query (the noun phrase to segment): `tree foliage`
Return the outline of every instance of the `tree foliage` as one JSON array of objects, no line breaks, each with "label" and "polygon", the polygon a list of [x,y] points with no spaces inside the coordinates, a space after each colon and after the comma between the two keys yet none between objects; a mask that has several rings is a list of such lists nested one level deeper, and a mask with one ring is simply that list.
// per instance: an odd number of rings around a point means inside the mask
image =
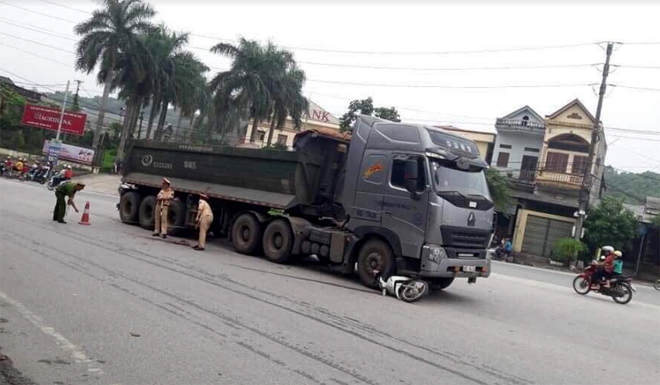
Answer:
[{"label": "tree foliage", "polygon": [[512,199],[510,193],[510,189],[507,183],[507,179],[497,170],[489,167],[486,171],[486,178],[488,187],[492,198],[497,210],[499,211],[503,211],[512,204]]},{"label": "tree foliage", "polygon": [[340,123],[340,130],[344,132],[349,130],[359,115],[364,115],[373,116],[395,122],[400,122],[400,116],[395,107],[381,107],[375,108],[371,97],[361,100],[357,99],[350,102],[348,107],[348,111],[339,119]]},{"label": "tree foliage", "polygon": [[632,240],[636,237],[636,232],[639,226],[638,220],[632,212],[624,208],[623,204],[623,200],[612,197],[608,197],[601,200],[597,206],[589,211],[588,216],[585,222],[585,240],[591,250],[607,245],[612,245],[615,249],[624,250],[628,249],[631,245]]},{"label": "tree foliage", "polygon": [[610,166],[606,166],[604,170],[604,178],[606,183],[609,188],[605,191],[604,195],[623,199],[624,203],[635,204],[639,205],[645,203],[642,201],[647,196],[660,197],[660,173],[649,171],[641,173],[634,173],[622,171],[618,171]]},{"label": "tree foliage", "polygon": [[558,261],[565,262],[571,260],[576,256],[587,251],[588,249],[586,245],[582,242],[573,238],[568,237],[566,238],[562,238],[557,241],[554,248],[553,259]]},{"label": "tree foliage", "polygon": [[211,48],[212,52],[228,57],[233,60],[230,69],[219,73],[211,80],[210,87],[215,94],[214,99],[214,105],[217,110],[215,116],[220,117],[224,115],[227,110],[235,109],[247,111],[249,116],[253,119],[250,142],[254,142],[256,138],[258,123],[264,119],[271,118],[272,122],[271,128],[283,124],[287,115],[291,115],[294,120],[294,124],[300,125],[300,118],[307,108],[307,101],[302,95],[302,86],[305,80],[304,72],[298,68],[291,52],[280,48],[270,42],[262,45],[255,41],[241,38],[238,45],[221,43]]}]

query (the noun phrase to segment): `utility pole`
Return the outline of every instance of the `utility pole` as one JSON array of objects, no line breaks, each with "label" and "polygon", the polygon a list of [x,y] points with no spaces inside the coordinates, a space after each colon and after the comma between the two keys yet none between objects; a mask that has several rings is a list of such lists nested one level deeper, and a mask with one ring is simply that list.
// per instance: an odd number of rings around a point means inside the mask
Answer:
[{"label": "utility pole", "polygon": [[595,153],[599,138],[600,128],[600,120],[602,109],[603,101],[607,86],[606,81],[609,73],[610,65],[610,59],[613,49],[614,42],[608,42],[606,50],[606,58],[602,73],[602,79],[600,87],[597,108],[592,132],[589,155],[583,175],[583,179],[579,196],[579,206],[577,214],[577,218],[575,228],[574,239],[579,241],[582,236],[585,218],[588,207],[592,183],[592,166],[594,162]]},{"label": "utility pole", "polygon": [[56,140],[59,141],[62,125],[65,111],[68,94],[69,91],[70,81],[67,81],[67,83],[64,98],[62,105],[59,123],[58,122],[58,127],[56,136]]},{"label": "utility pole", "polygon": [[139,117],[140,121],[139,122],[139,126],[137,140],[140,140],[141,134],[141,128],[143,120],[144,111],[142,110]]},{"label": "utility pole", "polygon": [[79,100],[79,94],[80,84],[84,82],[80,80],[74,80],[77,84],[77,86],[73,101],[73,105],[72,109],[77,112],[80,111]]}]

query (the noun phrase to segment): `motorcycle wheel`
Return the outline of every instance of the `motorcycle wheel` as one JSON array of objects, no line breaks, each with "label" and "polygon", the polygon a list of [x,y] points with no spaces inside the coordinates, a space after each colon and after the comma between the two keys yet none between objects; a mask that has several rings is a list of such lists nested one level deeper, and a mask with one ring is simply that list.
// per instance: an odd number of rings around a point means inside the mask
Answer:
[{"label": "motorcycle wheel", "polygon": [[403,301],[409,303],[416,302],[427,294],[429,290],[429,286],[425,281],[421,280],[414,280],[401,285],[398,290],[397,297]]},{"label": "motorcycle wheel", "polygon": [[654,286],[655,290],[656,290],[660,291],[660,279],[659,279],[654,282]]},{"label": "motorcycle wheel", "polygon": [[591,289],[591,285],[589,280],[584,277],[580,276],[578,276],[574,279],[573,283],[573,287],[576,293],[580,294],[581,295],[586,295]]},{"label": "motorcycle wheel", "polygon": [[632,300],[633,294],[631,287],[626,283],[621,282],[623,283],[619,283],[615,289],[616,290],[622,293],[623,295],[622,297],[618,297],[612,296],[612,299],[616,302],[620,304],[626,304],[630,302]]}]

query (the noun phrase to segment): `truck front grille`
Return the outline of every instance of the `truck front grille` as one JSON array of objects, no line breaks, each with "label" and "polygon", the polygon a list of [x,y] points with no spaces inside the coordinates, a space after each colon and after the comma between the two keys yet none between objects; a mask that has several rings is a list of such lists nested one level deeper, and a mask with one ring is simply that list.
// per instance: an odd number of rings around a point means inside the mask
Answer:
[{"label": "truck front grille", "polygon": [[459,248],[486,248],[490,239],[491,232],[487,230],[481,230],[458,228],[447,226],[442,226],[441,230],[443,242],[443,246]]}]

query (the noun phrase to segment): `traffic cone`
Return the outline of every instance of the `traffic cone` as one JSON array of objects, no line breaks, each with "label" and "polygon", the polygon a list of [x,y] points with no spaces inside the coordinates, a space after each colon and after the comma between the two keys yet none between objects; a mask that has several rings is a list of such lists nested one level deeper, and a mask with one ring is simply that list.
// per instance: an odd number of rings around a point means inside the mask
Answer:
[{"label": "traffic cone", "polygon": [[80,225],[90,225],[89,217],[90,203],[91,202],[87,201],[85,206],[83,214],[81,219],[79,222]]}]

